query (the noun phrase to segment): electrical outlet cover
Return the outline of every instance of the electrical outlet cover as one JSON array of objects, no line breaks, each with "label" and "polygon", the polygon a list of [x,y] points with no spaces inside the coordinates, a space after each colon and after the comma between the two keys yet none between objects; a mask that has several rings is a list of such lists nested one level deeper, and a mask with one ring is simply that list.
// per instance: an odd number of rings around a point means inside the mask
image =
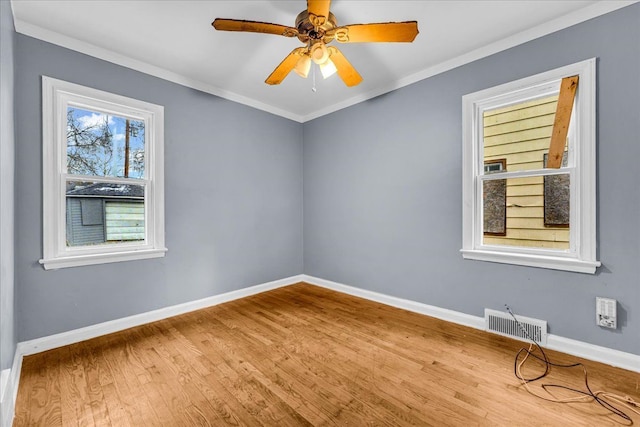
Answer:
[{"label": "electrical outlet cover", "polygon": [[596,297],[596,322],[598,326],[607,327],[607,328],[616,329],[617,327],[617,301],[613,299],[598,297]]}]

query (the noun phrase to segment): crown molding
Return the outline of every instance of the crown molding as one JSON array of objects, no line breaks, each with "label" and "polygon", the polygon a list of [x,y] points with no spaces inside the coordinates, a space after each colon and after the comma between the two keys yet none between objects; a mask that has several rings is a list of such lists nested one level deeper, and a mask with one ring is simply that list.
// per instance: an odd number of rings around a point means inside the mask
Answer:
[{"label": "crown molding", "polygon": [[18,19],[14,17],[14,24],[16,32],[84,54],[155,77],[238,103],[301,123],[303,116],[256,100],[188,77],[183,75],[113,51],[32,24]]},{"label": "crown molding", "polygon": [[85,54],[159,78],[204,92],[301,123],[329,114],[414,83],[527,42],[636,3],[640,0],[602,0],[592,5],[490,44],[377,88],[368,92],[348,99],[305,115],[282,109],[256,100],[185,76],[77,39],[16,19],[14,13],[14,24],[16,32]]},{"label": "crown molding", "polygon": [[477,49],[403,78],[369,92],[354,97],[302,117],[302,122],[309,121],[379,96],[464,65],[561,30],[636,3],[640,0],[622,1],[609,1],[603,0],[593,5],[555,19],[540,25]]}]

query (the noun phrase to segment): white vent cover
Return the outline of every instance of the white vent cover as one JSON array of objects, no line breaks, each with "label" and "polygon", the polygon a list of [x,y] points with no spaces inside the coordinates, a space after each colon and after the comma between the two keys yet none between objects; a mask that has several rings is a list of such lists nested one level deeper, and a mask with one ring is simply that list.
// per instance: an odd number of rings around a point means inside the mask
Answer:
[{"label": "white vent cover", "polygon": [[545,346],[547,341],[547,322],[542,320],[535,319],[517,315],[515,317],[522,327],[519,327],[517,323],[510,314],[485,308],[485,330],[491,332],[501,335],[520,340],[527,341],[533,340],[542,346]]}]

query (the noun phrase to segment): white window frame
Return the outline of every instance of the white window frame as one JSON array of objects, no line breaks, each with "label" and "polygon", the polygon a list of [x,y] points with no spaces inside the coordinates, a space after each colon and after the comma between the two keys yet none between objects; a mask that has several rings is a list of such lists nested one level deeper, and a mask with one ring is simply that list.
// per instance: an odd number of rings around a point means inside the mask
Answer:
[{"label": "white window frame", "polygon": [[[43,258],[39,261],[46,270],[69,267],[163,257],[167,250],[164,245],[164,107],[157,105],[48,77],[42,75],[43,125]],[[66,150],[67,108],[70,104],[81,108],[145,121],[145,175],[142,179],[88,176],[82,175],[67,175]],[[145,239],[141,241],[97,245],[68,247],[66,243],[66,200],[65,187],[68,176],[80,180],[127,184],[145,185]]]},{"label": "white window frame", "polygon": [[[596,258],[596,58],[587,60],[463,96],[463,163],[463,246],[461,250],[462,258],[593,274],[601,264]],[[484,175],[483,142],[483,112],[532,98],[544,96],[557,91],[561,78],[578,75],[579,79],[569,131],[569,153],[568,166],[561,169],[545,169],[534,171],[508,171]],[[529,177],[533,172],[538,176],[570,172],[570,246],[569,250],[515,247],[503,245],[489,245],[483,243],[482,185],[484,180]]]}]

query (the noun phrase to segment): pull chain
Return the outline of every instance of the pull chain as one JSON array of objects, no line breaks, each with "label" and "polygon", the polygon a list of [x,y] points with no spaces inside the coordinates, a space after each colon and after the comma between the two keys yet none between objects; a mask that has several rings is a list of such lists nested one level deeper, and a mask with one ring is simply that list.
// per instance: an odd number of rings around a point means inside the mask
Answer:
[{"label": "pull chain", "polygon": [[312,82],[313,80],[312,92],[315,93],[317,92],[316,85],[316,68],[313,63],[312,66]]}]

